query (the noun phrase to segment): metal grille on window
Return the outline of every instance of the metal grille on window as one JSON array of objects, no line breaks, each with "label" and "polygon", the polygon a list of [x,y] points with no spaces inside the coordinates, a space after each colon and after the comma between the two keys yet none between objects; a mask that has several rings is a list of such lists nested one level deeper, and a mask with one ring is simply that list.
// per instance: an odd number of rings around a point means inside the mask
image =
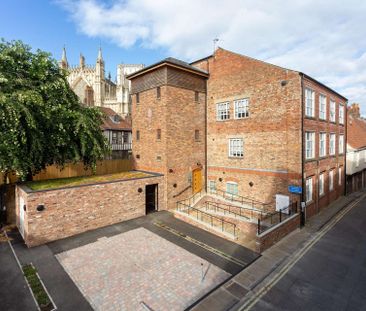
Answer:
[{"label": "metal grille on window", "polygon": [[229,119],[229,102],[225,102],[227,103],[221,103],[217,104],[217,120],[225,120]]},{"label": "metal grille on window", "polygon": [[230,139],[229,154],[232,157],[243,157],[243,139]]},{"label": "metal grille on window", "polygon": [[241,100],[234,101],[235,114],[235,118],[238,119],[245,118],[249,117],[249,100],[247,99],[239,99]]}]

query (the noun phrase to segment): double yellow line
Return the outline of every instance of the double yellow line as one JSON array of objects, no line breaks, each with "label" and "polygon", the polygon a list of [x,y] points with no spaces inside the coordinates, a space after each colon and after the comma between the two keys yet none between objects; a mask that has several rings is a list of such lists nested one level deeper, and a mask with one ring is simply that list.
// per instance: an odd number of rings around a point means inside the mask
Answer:
[{"label": "double yellow line", "polygon": [[325,226],[301,249],[297,252],[290,262],[285,265],[279,272],[275,274],[269,283],[263,287],[246,301],[244,305],[239,308],[240,311],[245,311],[249,310],[266,294],[276,285],[295,264],[307,253],[312,246],[316,243],[330,230],[355,206],[362,200],[366,197],[366,193],[357,200],[349,205],[341,211]]}]

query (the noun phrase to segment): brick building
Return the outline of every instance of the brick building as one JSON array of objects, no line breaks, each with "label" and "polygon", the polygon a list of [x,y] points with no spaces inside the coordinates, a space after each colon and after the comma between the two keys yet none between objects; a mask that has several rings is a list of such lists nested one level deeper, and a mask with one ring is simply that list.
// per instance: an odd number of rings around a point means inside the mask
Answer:
[{"label": "brick building", "polygon": [[347,127],[347,152],[346,157],[347,161],[346,170],[346,175],[347,193],[349,193],[363,189],[366,185],[366,120],[360,117],[360,109],[358,104],[352,104],[349,108],[348,112]]},{"label": "brick building", "polygon": [[[164,174],[166,180],[165,189],[169,208],[174,208],[176,201],[204,189],[212,193],[236,196],[243,200],[256,201],[275,210],[276,194],[287,196],[290,202],[306,202],[307,217],[309,217],[344,193],[345,155],[345,124],[347,99],[331,89],[305,74],[277,66],[219,48],[213,55],[189,64],[170,58],[164,60],[128,76],[132,83],[133,152],[136,168]],[[301,186],[303,190],[301,195],[288,192],[289,185]]]},{"label": "brick building", "polygon": [[132,82],[133,148],[133,156],[136,169],[165,174],[165,196],[168,202],[168,208],[173,209],[176,201],[192,194],[191,184],[195,183],[194,191],[201,191],[206,165],[206,84],[208,73],[204,71],[172,58],[168,58],[158,63],[148,67],[129,76]]}]

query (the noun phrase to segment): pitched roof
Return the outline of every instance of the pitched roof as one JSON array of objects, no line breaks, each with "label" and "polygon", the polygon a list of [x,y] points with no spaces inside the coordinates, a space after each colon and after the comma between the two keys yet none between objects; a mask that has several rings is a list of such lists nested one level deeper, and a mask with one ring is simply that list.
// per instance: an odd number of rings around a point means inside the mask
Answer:
[{"label": "pitched roof", "polygon": [[104,107],[99,107],[99,109],[103,112],[105,116],[103,119],[102,129],[105,130],[126,130],[131,131],[131,122],[130,118],[125,118],[124,120],[121,116],[119,122],[114,122],[116,121],[112,120],[117,114],[118,117],[118,115],[115,111],[110,108]]},{"label": "pitched roof", "polygon": [[127,79],[130,79],[140,75],[145,72],[149,71],[155,68],[165,64],[169,65],[177,66],[187,70],[195,72],[202,75],[208,76],[208,72],[200,69],[185,62],[172,57],[168,57],[158,62],[146,67],[127,76]]},{"label": "pitched roof", "polygon": [[347,144],[349,144],[352,148],[357,149],[366,148],[366,120],[364,120],[360,118],[354,118],[353,116],[349,115],[347,125]]},{"label": "pitched roof", "polygon": [[300,74],[301,76],[313,81],[337,95],[347,101],[348,99],[328,86],[319,81],[312,77],[302,72],[277,65],[261,60],[245,55],[218,47],[214,54],[197,60],[190,63],[192,65],[203,60],[205,60],[215,56],[215,55],[219,50],[227,52],[244,58],[248,58],[252,60],[266,64],[272,66],[282,69],[291,71]]}]

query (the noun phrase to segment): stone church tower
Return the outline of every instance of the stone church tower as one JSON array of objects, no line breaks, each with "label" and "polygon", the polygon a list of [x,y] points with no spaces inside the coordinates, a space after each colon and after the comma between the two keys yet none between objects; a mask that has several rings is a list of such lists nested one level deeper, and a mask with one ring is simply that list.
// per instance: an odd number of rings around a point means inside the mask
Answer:
[{"label": "stone church tower", "polygon": [[116,81],[111,81],[111,75],[105,76],[105,65],[102,54],[101,48],[99,48],[95,66],[85,64],[85,57],[80,53],[79,66],[69,66],[66,54],[66,49],[63,48],[62,56],[59,62],[60,67],[68,71],[68,81],[72,89],[76,93],[83,104],[89,106],[97,106],[110,108],[123,117],[130,115],[130,106],[131,102],[130,97],[130,82],[126,78],[127,75],[144,68],[144,64],[119,64],[117,68],[117,76]]}]

